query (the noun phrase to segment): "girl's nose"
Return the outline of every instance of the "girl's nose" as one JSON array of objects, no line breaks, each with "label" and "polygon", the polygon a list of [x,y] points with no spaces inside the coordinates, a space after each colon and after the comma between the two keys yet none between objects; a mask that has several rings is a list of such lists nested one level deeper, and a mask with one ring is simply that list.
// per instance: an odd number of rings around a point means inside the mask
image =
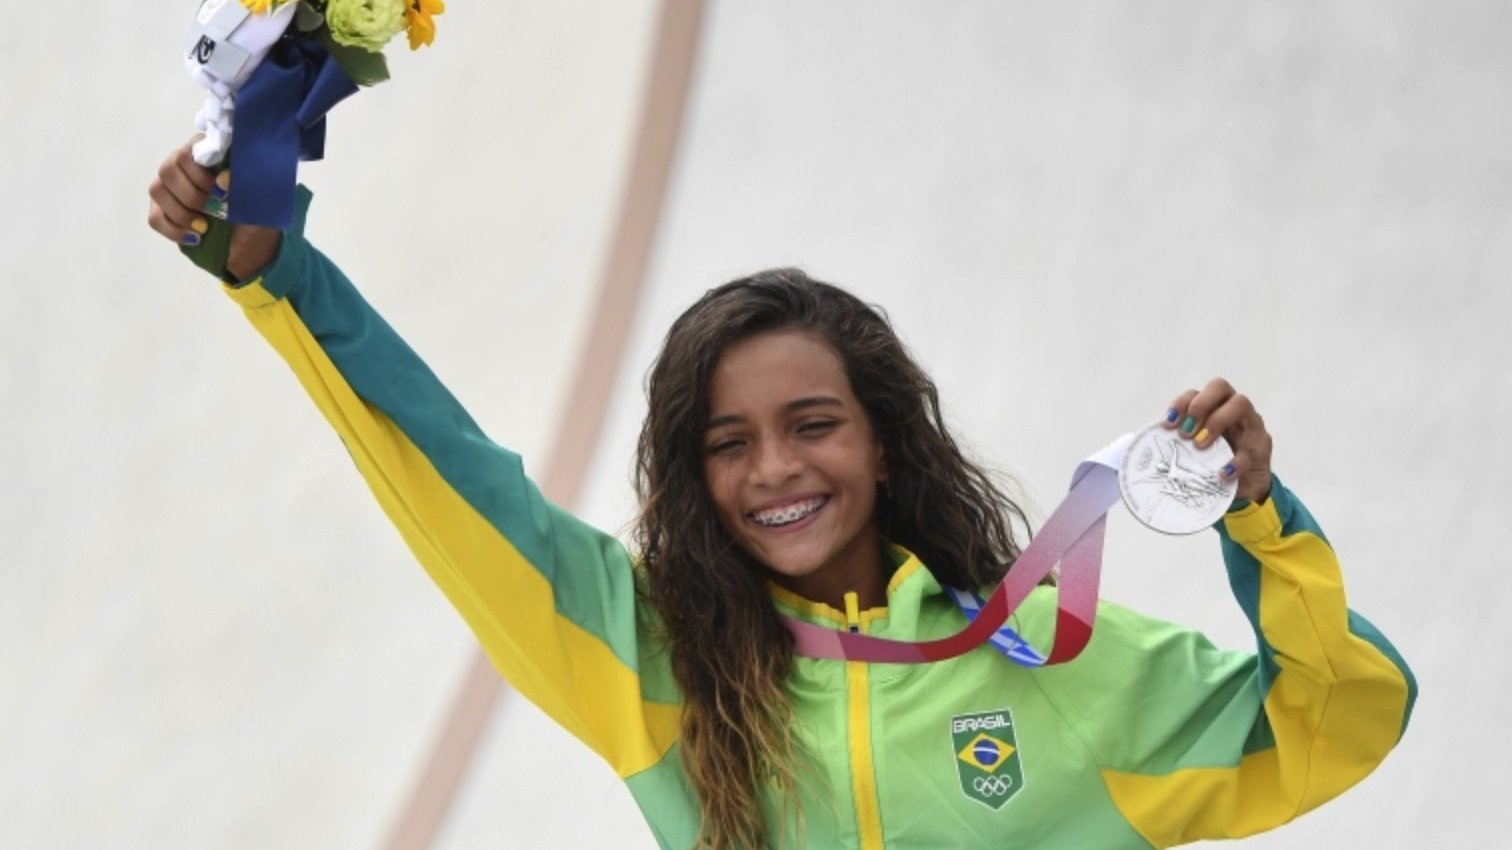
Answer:
[{"label": "girl's nose", "polygon": [[797,474],[803,465],[784,440],[763,440],[758,442],[752,467],[752,475],[753,483],[768,485],[778,484]]}]

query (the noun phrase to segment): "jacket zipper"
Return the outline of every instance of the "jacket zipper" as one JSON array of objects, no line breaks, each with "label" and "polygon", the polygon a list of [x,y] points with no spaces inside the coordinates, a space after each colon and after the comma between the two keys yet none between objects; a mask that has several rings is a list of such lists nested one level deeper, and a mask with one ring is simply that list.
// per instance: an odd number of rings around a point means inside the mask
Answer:
[{"label": "jacket zipper", "polygon": [[[859,839],[860,850],[884,850],[883,835],[875,781],[875,769],[872,756],[868,677],[868,665],[864,662],[846,661],[849,754],[851,763],[852,787]],[[847,592],[844,597],[848,630],[852,633],[861,633],[861,625],[857,593]]]}]

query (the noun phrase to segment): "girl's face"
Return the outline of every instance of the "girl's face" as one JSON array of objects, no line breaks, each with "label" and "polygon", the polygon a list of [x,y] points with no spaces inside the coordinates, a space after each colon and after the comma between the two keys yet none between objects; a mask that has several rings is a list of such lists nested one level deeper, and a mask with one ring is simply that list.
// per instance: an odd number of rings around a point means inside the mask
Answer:
[{"label": "girl's face", "polygon": [[838,354],[825,342],[810,333],[790,329],[759,334],[728,346],[716,364],[710,384],[710,418],[705,436],[705,478],[722,523],[744,550],[774,573],[774,580],[805,597],[837,604],[846,590],[866,588],[880,570],[880,540],[875,518],[876,490],[885,475],[882,452],[866,413],[853,392]]}]

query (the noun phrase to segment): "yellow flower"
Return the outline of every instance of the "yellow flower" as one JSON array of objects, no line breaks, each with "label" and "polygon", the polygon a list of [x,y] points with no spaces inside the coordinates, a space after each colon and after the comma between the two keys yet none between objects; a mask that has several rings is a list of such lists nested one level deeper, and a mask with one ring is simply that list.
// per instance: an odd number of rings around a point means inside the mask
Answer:
[{"label": "yellow flower", "polygon": [[432,16],[442,14],[445,10],[444,0],[408,0],[408,7],[406,11],[406,21],[409,43],[412,51],[416,51],[422,46],[432,44],[435,36],[435,26]]},{"label": "yellow flower", "polygon": [[263,14],[269,12],[271,7],[275,2],[275,0],[240,0],[242,4],[250,10],[254,14]]}]

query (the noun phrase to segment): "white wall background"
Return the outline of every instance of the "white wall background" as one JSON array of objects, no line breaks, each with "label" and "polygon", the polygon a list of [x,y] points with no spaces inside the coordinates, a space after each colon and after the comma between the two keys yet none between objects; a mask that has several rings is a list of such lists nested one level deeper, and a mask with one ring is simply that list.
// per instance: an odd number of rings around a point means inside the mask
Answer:
[{"label": "white wall background", "polygon": [[[11,286],[0,308],[0,688],[0,848],[375,848],[408,791],[471,651],[472,637],[408,556],[317,412],[219,288],[146,228],[146,188],[160,160],[187,137],[201,95],[180,67],[179,48],[197,3],[103,4],[77,0],[40,6],[24,27],[0,28],[0,136],[6,201],[0,253]],[[415,56],[396,44],[393,80],[333,111],[326,160],[302,170],[317,191],[310,230],[497,436],[535,458],[547,453],[612,217],[633,122],[654,3],[458,2],[439,20],[436,46]]]},{"label": "white wall background", "polygon": [[[1512,8],[1493,2],[1091,3],[1084,2],[713,2],[663,238],[583,513],[609,528],[627,521],[629,452],[640,416],[639,381],[669,320],[706,287],[763,266],[796,263],[884,305],[936,379],[966,440],[1048,510],[1079,457],[1159,414],[1176,391],[1222,373],[1257,400],[1277,440],[1276,469],[1316,512],[1344,560],[1352,602],[1394,640],[1418,673],[1423,697],[1399,752],[1349,796],[1248,847],[1481,847],[1505,842],[1512,777],[1500,749],[1510,581],[1500,539],[1512,512],[1512,344],[1504,329],[1512,315]],[[159,158],[183,136],[196,99],[174,56],[189,11],[73,1],[0,32],[0,141],[7,201],[0,253],[13,287],[0,309],[0,750],[0,847],[373,847],[407,788],[460,673],[469,639],[366,498],[342,450],[230,304],[144,228],[145,186]],[[336,110],[327,163],[306,170],[320,192],[312,230],[496,435],[534,457],[547,450],[624,161],[653,3],[453,3],[433,51],[396,62],[396,80]],[[651,847],[615,780],[519,700],[506,697],[441,846]],[[1108,548],[1107,596],[1243,646],[1249,631],[1229,599],[1212,539],[1159,539],[1117,516]],[[64,114],[83,115],[92,133],[65,132]]]}]

